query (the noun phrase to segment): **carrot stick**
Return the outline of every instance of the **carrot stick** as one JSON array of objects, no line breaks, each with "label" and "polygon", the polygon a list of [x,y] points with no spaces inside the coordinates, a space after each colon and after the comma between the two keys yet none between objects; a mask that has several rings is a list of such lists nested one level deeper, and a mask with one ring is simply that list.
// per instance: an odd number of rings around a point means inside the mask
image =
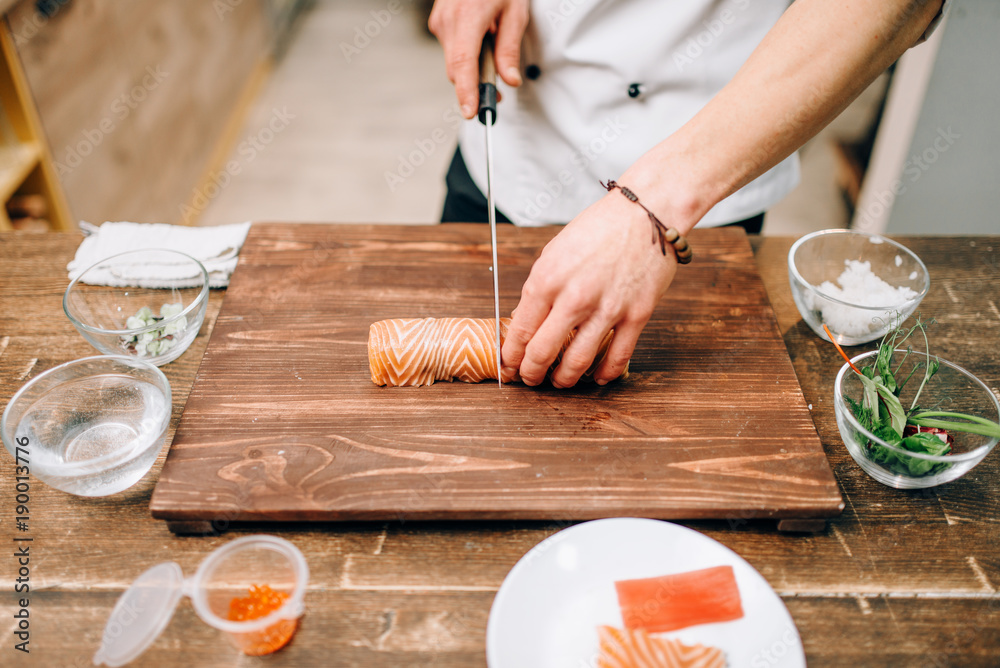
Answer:
[{"label": "carrot stick", "polygon": [[833,344],[848,364],[856,373],[861,374],[861,373],[853,364],[850,359],[842,348],[835,340],[832,334],[824,322],[823,327],[824,331],[826,332],[830,339]]}]

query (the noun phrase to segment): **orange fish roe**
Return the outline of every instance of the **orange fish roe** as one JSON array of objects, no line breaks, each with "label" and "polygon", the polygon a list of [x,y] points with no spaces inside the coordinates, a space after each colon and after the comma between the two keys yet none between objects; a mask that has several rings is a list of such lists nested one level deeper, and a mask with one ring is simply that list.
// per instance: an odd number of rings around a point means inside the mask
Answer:
[{"label": "orange fish roe", "polygon": [[288,597],[287,593],[274,591],[267,585],[251,585],[247,598],[235,598],[231,600],[228,618],[232,621],[246,621],[260,618],[279,608]]},{"label": "orange fish roe", "polygon": [[[251,585],[246,598],[233,598],[230,603],[228,619],[232,621],[248,621],[261,618],[280,608],[290,595],[284,592],[275,592],[267,585]],[[266,628],[255,632],[233,635],[244,654],[257,656],[272,653],[287,644],[296,630],[297,620],[283,619]]]}]

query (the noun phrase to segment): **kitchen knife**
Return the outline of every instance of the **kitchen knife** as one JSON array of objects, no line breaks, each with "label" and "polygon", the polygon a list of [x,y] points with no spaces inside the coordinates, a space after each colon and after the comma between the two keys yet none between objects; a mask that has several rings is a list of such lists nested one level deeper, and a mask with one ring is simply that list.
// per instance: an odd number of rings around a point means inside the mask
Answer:
[{"label": "kitchen knife", "polygon": [[479,61],[479,103],[478,118],[485,127],[485,134],[487,165],[487,198],[492,250],[492,263],[496,332],[495,349],[498,384],[502,387],[501,370],[501,349],[498,262],[497,255],[496,214],[493,184],[493,154],[491,128],[496,121],[497,94],[496,83],[496,70],[494,56],[494,39],[492,33],[487,33],[484,38]]}]

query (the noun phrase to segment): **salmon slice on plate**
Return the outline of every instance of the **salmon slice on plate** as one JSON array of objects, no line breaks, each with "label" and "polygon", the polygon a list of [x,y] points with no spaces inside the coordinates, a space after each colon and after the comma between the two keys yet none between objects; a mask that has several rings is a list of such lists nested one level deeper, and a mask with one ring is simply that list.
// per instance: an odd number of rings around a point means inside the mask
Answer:
[{"label": "salmon slice on plate", "polygon": [[700,624],[724,622],[740,619],[744,616],[739,591],[731,565],[721,566],[650,578],[617,581],[615,585],[623,620],[627,629],[642,629],[651,633],[671,631]]},{"label": "salmon slice on plate", "polygon": [[720,649],[698,644],[688,646],[676,639],[652,636],[642,629],[632,630],[626,629],[622,630],[608,626],[599,626],[598,631],[600,642],[600,651],[595,668],[726,668],[725,655]]}]

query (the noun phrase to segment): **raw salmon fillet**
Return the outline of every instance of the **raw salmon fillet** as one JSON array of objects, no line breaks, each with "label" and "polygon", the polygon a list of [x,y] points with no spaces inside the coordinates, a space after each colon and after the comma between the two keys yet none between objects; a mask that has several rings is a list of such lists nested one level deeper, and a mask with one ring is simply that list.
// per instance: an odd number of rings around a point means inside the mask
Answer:
[{"label": "raw salmon fillet", "polygon": [[731,565],[710,568],[651,578],[617,581],[615,585],[625,626],[629,629],[643,629],[648,632],[665,632],[700,624],[730,621],[744,617],[738,588]]},{"label": "raw salmon fillet", "polygon": [[595,665],[599,668],[725,668],[726,662],[725,655],[720,649],[699,644],[688,646],[676,639],[653,637],[641,629],[635,630],[621,630],[608,626],[599,626],[598,631],[600,642],[600,654]]},{"label": "raw salmon fillet", "polygon": [[[495,355],[496,324],[494,319],[456,318],[409,318],[377,321],[370,326],[368,353],[372,381],[379,386],[409,386],[430,385],[439,380],[449,381],[456,380],[472,383],[498,378]],[[594,362],[583,376],[588,380],[606,355],[614,334],[612,329],[605,337]],[[511,318],[500,318],[501,342],[505,339]],[[558,365],[563,352],[572,340],[572,333],[565,342],[550,371]],[[628,370],[627,365],[619,379],[627,378]]]}]

